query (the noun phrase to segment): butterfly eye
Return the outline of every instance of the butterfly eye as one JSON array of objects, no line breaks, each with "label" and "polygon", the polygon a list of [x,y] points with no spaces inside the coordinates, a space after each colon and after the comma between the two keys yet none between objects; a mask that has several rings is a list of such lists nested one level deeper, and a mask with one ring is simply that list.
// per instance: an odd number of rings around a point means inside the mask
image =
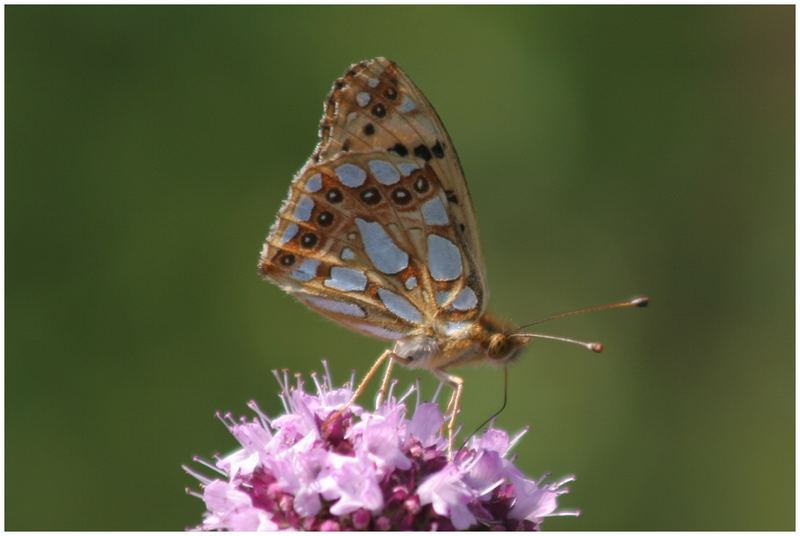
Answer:
[{"label": "butterfly eye", "polygon": [[397,188],[391,193],[392,200],[396,203],[400,205],[404,205],[408,204],[411,200],[411,195],[406,189],[402,188]]},{"label": "butterfly eye", "polygon": [[376,188],[369,188],[360,193],[362,199],[366,204],[370,205],[374,205],[380,202],[381,198],[380,194]]},{"label": "butterfly eye", "polygon": [[423,176],[419,176],[416,180],[414,184],[414,188],[416,192],[420,193],[424,193],[428,191],[430,187],[429,181]]},{"label": "butterfly eye", "polygon": [[326,193],[326,199],[332,203],[338,203],[342,201],[343,197],[341,191],[335,188],[333,188]]},{"label": "butterfly eye", "polygon": [[317,216],[317,221],[319,225],[327,227],[332,224],[333,220],[333,216],[330,212],[324,211]]},{"label": "butterfly eye", "polygon": [[510,340],[506,335],[496,334],[490,338],[489,343],[488,356],[493,359],[503,359],[507,357],[512,348]]},{"label": "butterfly eye", "polygon": [[295,256],[291,254],[287,254],[280,258],[280,260],[281,264],[285,266],[290,266],[294,264],[295,260]]},{"label": "butterfly eye", "polygon": [[316,235],[312,233],[307,233],[302,236],[301,241],[301,246],[309,249],[313,247],[317,244],[318,240]]}]

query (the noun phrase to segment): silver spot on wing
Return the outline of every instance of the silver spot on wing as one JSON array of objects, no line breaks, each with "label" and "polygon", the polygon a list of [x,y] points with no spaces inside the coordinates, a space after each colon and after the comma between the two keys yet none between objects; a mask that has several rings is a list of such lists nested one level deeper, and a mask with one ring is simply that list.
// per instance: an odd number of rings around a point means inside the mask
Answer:
[{"label": "silver spot on wing", "polygon": [[351,323],[352,326],[357,329],[379,338],[393,340],[398,340],[406,336],[406,333],[395,331],[371,324],[361,323]]},{"label": "silver spot on wing", "polygon": [[310,218],[315,204],[313,200],[309,196],[303,195],[297,203],[295,207],[294,214],[294,218],[301,221],[308,221]]},{"label": "silver spot on wing", "polygon": [[424,203],[421,208],[423,219],[427,225],[445,225],[449,224],[449,220],[443,204],[440,198],[437,196]]},{"label": "silver spot on wing", "polygon": [[459,293],[454,301],[452,302],[451,307],[460,311],[467,311],[476,307],[478,300],[475,292],[469,287],[464,287]]},{"label": "silver spot on wing", "polygon": [[431,275],[436,281],[450,281],[458,278],[462,273],[462,265],[461,256],[457,246],[447,239],[439,235],[433,234],[429,234],[427,239],[428,251],[428,268]]},{"label": "silver spot on wing", "polygon": [[[473,289],[469,287],[463,287],[448,306],[449,311],[450,310],[468,311],[474,308],[478,302],[477,296]],[[436,301],[437,305],[442,306],[446,304],[451,295],[450,291],[440,291],[436,293]]]},{"label": "silver spot on wing", "polygon": [[409,97],[404,95],[402,100],[400,104],[397,108],[401,113],[406,113],[412,111],[416,108],[416,103],[411,99]]},{"label": "silver spot on wing", "polygon": [[364,170],[357,166],[349,163],[336,167],[335,171],[341,183],[351,188],[359,187],[365,182],[367,174]]},{"label": "silver spot on wing", "polygon": [[305,185],[305,190],[310,193],[318,192],[322,187],[322,181],[320,173],[316,173],[308,179]]},{"label": "silver spot on wing", "polygon": [[413,162],[403,162],[398,164],[398,167],[404,176],[408,176],[414,171],[421,168],[415,163]]},{"label": "silver spot on wing", "polygon": [[299,227],[294,223],[289,223],[286,227],[280,239],[278,244],[283,245],[289,242],[298,233]]},{"label": "silver spot on wing", "polygon": [[319,259],[305,259],[290,275],[297,280],[305,282],[309,281],[315,277],[320,263]]},{"label": "silver spot on wing", "polygon": [[388,186],[397,183],[400,179],[400,175],[396,168],[388,162],[381,160],[371,160],[368,164],[371,172],[375,177],[377,181],[384,185]]},{"label": "silver spot on wing", "polygon": [[409,257],[407,253],[398,247],[380,224],[375,222],[369,222],[360,218],[356,218],[356,222],[362,238],[363,245],[368,257],[376,268],[380,271],[387,274],[394,274],[400,272],[408,266]]},{"label": "silver spot on wing", "polygon": [[366,318],[366,311],[358,305],[353,303],[333,300],[304,294],[301,299],[310,304],[324,310],[359,318]]},{"label": "silver spot on wing", "polygon": [[330,271],[330,278],[324,281],[324,286],[338,290],[345,291],[365,291],[367,284],[367,277],[362,271],[350,268],[338,267],[332,267]]},{"label": "silver spot on wing", "polygon": [[365,107],[370,102],[371,98],[370,94],[366,92],[359,92],[356,96],[356,100],[359,106],[361,107]]},{"label": "silver spot on wing", "polygon": [[446,322],[443,327],[443,331],[445,335],[450,336],[454,335],[468,328],[472,323],[470,322]]},{"label": "silver spot on wing", "polygon": [[421,323],[422,319],[422,315],[419,310],[415,307],[407,300],[401,296],[384,288],[379,288],[377,292],[379,297],[388,310],[400,318],[410,323],[417,324]]}]

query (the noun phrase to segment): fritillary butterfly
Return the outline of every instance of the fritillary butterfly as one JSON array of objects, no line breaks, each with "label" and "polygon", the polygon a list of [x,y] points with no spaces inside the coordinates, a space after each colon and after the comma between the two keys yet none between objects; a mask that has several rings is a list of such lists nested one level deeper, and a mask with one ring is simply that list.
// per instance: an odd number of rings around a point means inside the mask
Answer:
[{"label": "fritillary butterfly", "polygon": [[[289,193],[266,240],[260,258],[260,273],[310,308],[357,332],[395,342],[392,349],[384,352],[358,387],[354,400],[387,357],[389,362],[379,396],[384,392],[394,360],[409,367],[427,369],[454,387],[448,410],[450,442],[464,382],[444,370],[469,362],[509,363],[537,335],[520,333],[517,327],[499,321],[485,313],[488,291],[473,205],[456,151],[441,121],[427,99],[395,63],[380,57],[353,65],[335,83],[325,103],[319,130],[320,140],[311,157],[292,181]],[[600,345],[575,341],[598,352]]]}]

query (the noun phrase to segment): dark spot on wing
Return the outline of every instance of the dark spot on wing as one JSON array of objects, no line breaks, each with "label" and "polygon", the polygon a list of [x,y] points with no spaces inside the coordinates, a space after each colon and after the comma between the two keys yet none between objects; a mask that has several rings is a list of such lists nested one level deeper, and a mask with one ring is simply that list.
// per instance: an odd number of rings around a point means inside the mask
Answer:
[{"label": "dark spot on wing", "polygon": [[343,197],[341,191],[336,188],[331,188],[326,194],[326,198],[329,202],[334,203],[338,203],[342,201]]},{"label": "dark spot on wing", "polygon": [[311,233],[305,233],[301,238],[301,246],[308,249],[312,248],[318,243],[318,238],[315,234]]},{"label": "dark spot on wing", "polygon": [[394,190],[391,195],[393,201],[399,205],[405,205],[409,203],[412,198],[410,192],[404,188],[401,187]]},{"label": "dark spot on wing", "polygon": [[427,161],[431,160],[432,157],[431,152],[426,146],[421,144],[414,148],[414,154],[418,157]]},{"label": "dark spot on wing", "polygon": [[368,205],[374,205],[380,202],[381,198],[380,194],[377,188],[371,187],[361,192],[360,196],[363,201]]},{"label": "dark spot on wing", "polygon": [[386,109],[383,104],[377,103],[371,110],[373,115],[380,118],[385,117],[386,113]]},{"label": "dark spot on wing", "polygon": [[404,156],[408,155],[408,150],[403,144],[399,143],[398,143],[391,147],[387,150],[394,152],[400,156]]}]

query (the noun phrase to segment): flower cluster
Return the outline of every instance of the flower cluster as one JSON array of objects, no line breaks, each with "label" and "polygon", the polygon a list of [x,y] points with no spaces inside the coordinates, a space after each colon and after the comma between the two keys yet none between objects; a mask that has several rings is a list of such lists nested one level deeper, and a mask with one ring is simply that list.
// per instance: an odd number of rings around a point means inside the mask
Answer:
[{"label": "flower cluster", "polygon": [[448,462],[446,441],[441,434],[445,418],[435,402],[416,403],[412,417],[407,418],[408,399],[415,389],[396,399],[390,390],[387,400],[371,413],[355,405],[339,415],[336,410],[352,397],[352,382],[334,389],[328,372],[321,381],[313,374],[316,394],[306,392],[301,379],[291,386],[286,374],[279,380],[285,413],[271,420],[252,401],[249,405],[257,417],[236,421],[229,415],[219,416],[242,447],[234,452],[213,462],[194,459],[219,475],[211,479],[188,467],[183,468],[201,482],[202,492],[189,491],[204,501],[207,509],[200,530],[456,530],[471,529],[536,530],[545,516],[578,514],[574,511],[558,511],[557,499],[573,476],[551,483],[527,479],[507,456],[524,431],[511,438],[503,431],[492,427],[480,436],[474,437]]}]

